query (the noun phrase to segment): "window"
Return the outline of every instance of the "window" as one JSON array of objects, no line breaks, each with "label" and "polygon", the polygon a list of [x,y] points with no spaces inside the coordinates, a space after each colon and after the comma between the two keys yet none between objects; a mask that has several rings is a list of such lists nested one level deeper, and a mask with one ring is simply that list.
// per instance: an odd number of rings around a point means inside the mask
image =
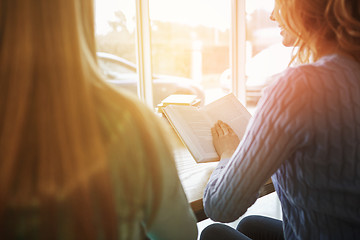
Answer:
[{"label": "window", "polygon": [[200,96],[205,104],[206,103],[226,94],[219,80],[221,75],[230,65],[230,27],[231,23],[230,0],[149,0],[149,7],[151,26],[151,36],[152,62],[153,72],[179,77],[178,82],[184,87],[177,92],[182,93],[192,93],[194,88],[202,92]]},{"label": "window", "polygon": [[136,63],[135,28],[135,6],[133,0],[95,0],[95,27],[98,52],[106,52],[123,58],[131,62]]},{"label": "window", "polygon": [[[232,91],[232,81],[231,58],[235,50],[244,55],[244,61],[237,65],[237,69],[244,67],[245,94],[247,103],[255,105],[262,93],[262,89],[270,83],[270,76],[284,69],[289,61],[291,49],[283,47],[277,24],[269,19],[274,4],[274,0],[148,0],[144,11],[148,10],[150,17],[151,53],[151,61],[153,97],[154,108],[166,96],[177,93],[186,94],[197,94],[203,101],[203,105]],[[118,83],[117,79],[126,82],[121,86],[117,84],[116,86],[128,88],[136,94],[139,76],[135,75],[136,70],[128,66],[136,66],[137,59],[136,50],[139,43],[136,39],[136,11],[135,0],[96,0],[96,33],[97,45],[99,54],[106,53],[112,54],[100,58],[100,63],[105,75],[111,83]],[[232,27],[232,22],[238,25],[244,20],[245,32],[239,32],[244,41],[237,46],[240,51],[233,48],[234,31],[244,30],[241,26]],[[234,3],[241,7],[244,14],[236,17],[243,18],[234,22],[237,18],[232,16]],[[130,61],[128,65],[120,63]],[[131,84],[131,87],[126,87],[125,84]],[[239,4],[245,1],[245,5]],[[113,58],[119,59],[114,62]],[[132,74],[127,73],[128,69]]]},{"label": "window", "polygon": [[274,78],[270,77],[285,69],[290,61],[292,48],[284,47],[281,43],[282,39],[280,33],[280,31],[276,22],[270,20],[270,16],[274,6],[274,0],[246,0],[246,38],[247,42],[246,51],[247,49],[246,74],[247,100],[251,103],[256,103],[260,97],[263,89],[271,83]]},{"label": "window", "polygon": [[115,58],[111,55],[104,54],[100,53],[98,53],[98,57],[100,68],[104,71],[105,75],[111,74],[115,75],[120,74],[118,75],[125,74],[136,74],[136,65],[121,58]]},{"label": "window", "polygon": [[137,84],[138,80],[136,62],[136,45],[135,38],[136,34],[135,29],[135,5],[133,0],[95,0],[95,25],[97,48],[97,53],[99,65],[107,81],[116,87],[126,89],[136,94],[137,92]]}]

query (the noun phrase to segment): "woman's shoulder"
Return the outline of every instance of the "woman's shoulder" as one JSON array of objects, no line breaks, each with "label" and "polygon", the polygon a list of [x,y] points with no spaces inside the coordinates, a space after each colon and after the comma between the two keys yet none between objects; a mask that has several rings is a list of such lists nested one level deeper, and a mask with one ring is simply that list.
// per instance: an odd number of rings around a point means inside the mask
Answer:
[{"label": "woman's shoulder", "polygon": [[338,54],[330,54],[323,57],[313,63],[303,64],[290,68],[285,71],[287,75],[292,76],[297,76],[301,75],[308,78],[315,77],[325,77],[332,76],[340,74],[350,71],[355,72],[360,69],[360,63],[350,58],[350,57]]},{"label": "woman's shoulder", "polygon": [[100,127],[104,137],[104,140],[110,145],[117,145],[119,142],[123,144],[140,144],[146,136],[151,137],[155,134],[153,129],[159,129],[159,119],[151,109],[147,105],[142,102],[133,94],[124,90],[120,90],[108,88],[99,93],[96,109],[99,121]]},{"label": "woman's shoulder", "polygon": [[328,55],[321,58],[317,61],[312,63],[296,65],[288,68],[282,72],[272,76],[272,88],[278,88],[284,86],[291,87],[293,88],[300,85],[305,85],[310,88],[314,88],[316,86],[325,84],[326,85],[331,84],[330,81],[338,79],[338,77],[350,73],[354,73],[359,72],[360,67],[359,63],[347,57],[336,54],[331,54],[333,55]]},{"label": "woman's shoulder", "polygon": [[[325,108],[340,99],[344,100],[344,96],[351,96],[352,99],[360,99],[359,91],[360,89],[360,70],[359,63],[346,57],[335,54],[326,56],[313,63],[299,65],[290,67],[284,71],[276,75],[274,80],[270,86],[264,91],[264,98],[267,101],[272,100],[276,103],[280,102],[284,103],[288,103],[292,102],[298,104],[302,103],[304,106],[308,106],[311,110],[315,105],[319,108]],[[285,106],[287,104],[281,104]]]}]

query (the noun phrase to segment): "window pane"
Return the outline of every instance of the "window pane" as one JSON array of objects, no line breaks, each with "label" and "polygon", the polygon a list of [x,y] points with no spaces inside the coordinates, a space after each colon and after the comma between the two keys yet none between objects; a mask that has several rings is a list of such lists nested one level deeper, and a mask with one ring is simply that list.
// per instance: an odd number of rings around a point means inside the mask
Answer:
[{"label": "window pane", "polygon": [[156,91],[160,98],[169,94],[179,93],[180,94],[196,94],[206,103],[226,94],[225,89],[227,82],[220,82],[221,75],[229,68],[230,32],[229,33],[231,19],[230,8],[230,0],[149,0],[149,6],[151,22],[152,58],[152,65],[154,73],[163,75],[164,80],[168,80],[167,85],[157,87],[154,82],[154,95]]},{"label": "window pane", "polygon": [[99,64],[108,82],[115,86],[127,89],[137,94],[137,77],[136,65],[135,26],[135,5],[133,0],[95,0],[95,24],[97,47]]},{"label": "window pane", "polygon": [[274,0],[247,0],[246,3],[247,29],[246,33],[247,37],[247,53],[246,76],[247,98],[248,103],[256,103],[261,95],[263,89],[271,83],[274,78],[270,77],[277,73],[278,73],[285,69],[290,61],[292,48],[283,46],[278,23],[270,20],[270,16],[274,6]]}]

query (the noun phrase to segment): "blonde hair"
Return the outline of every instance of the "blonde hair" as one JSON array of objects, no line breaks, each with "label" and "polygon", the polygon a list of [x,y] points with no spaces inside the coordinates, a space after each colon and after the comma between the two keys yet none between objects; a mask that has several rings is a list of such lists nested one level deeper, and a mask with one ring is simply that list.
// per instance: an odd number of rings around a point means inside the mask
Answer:
[{"label": "blonde hair", "polygon": [[311,57],[315,61],[320,57],[326,46],[324,43],[329,42],[335,44],[336,50],[351,56],[358,61],[360,61],[360,5],[358,1],[346,0],[276,0],[274,13],[276,17],[286,29],[297,38],[296,44],[299,48],[295,56],[301,63],[309,62]]},{"label": "blonde hair", "polygon": [[[0,143],[0,233],[4,229],[6,208],[10,205],[18,206],[35,204],[40,206],[41,228],[44,232],[43,237],[52,238],[56,233],[56,220],[50,221],[56,214],[56,205],[64,203],[69,204],[73,211],[71,220],[76,238],[93,239],[98,237],[99,229],[103,229],[106,238],[113,239],[118,236],[116,209],[107,151],[112,141],[111,136],[113,129],[108,129],[103,122],[110,122],[109,126],[116,125],[119,114],[125,111],[137,121],[131,123],[138,128],[139,134],[150,142],[151,135],[141,122],[141,114],[137,105],[105,84],[98,72],[95,50],[93,0],[39,0],[35,3],[27,0],[0,0]],[[137,189],[136,178],[143,179],[134,169],[143,163],[125,150],[119,152],[119,158],[128,163],[119,166],[119,176],[123,189]],[[137,211],[136,198],[140,195],[134,190],[123,201],[128,213],[125,217],[131,217]],[[149,159],[157,160],[157,153],[144,143]],[[96,199],[100,209],[94,210],[93,199],[94,193],[101,193],[101,197]],[[152,180],[155,191],[159,191],[159,183],[161,179]],[[158,167],[154,162],[148,166],[155,175]],[[120,140],[129,136],[119,136]],[[100,226],[94,227],[95,222]]]}]

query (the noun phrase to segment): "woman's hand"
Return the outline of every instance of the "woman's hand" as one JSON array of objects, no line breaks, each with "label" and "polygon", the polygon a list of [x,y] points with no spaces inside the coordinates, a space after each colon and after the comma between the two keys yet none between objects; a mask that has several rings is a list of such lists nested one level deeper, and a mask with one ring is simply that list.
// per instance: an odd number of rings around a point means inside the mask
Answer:
[{"label": "woman's hand", "polygon": [[218,154],[221,158],[230,158],[236,149],[239,144],[240,141],[237,135],[230,126],[229,126],[225,123],[219,120],[214,126],[211,130],[213,139],[213,143],[216,150]]}]

